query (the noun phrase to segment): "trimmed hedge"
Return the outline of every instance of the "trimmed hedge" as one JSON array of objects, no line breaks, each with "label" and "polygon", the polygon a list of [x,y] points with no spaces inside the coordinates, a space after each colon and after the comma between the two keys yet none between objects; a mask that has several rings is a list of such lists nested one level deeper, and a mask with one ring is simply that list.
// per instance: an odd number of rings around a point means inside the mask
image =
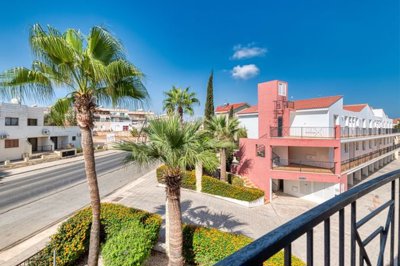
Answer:
[{"label": "trimmed hedge", "polygon": [[231,185],[235,186],[244,187],[244,183],[243,178],[242,180],[239,176],[232,174],[228,174],[228,181]]},{"label": "trimmed hedge", "polygon": [[[220,231],[219,229],[201,227],[193,225],[185,225],[183,231],[184,250],[183,251],[186,262],[190,264],[204,266],[213,265],[219,261],[252,242],[253,240],[247,236]],[[281,251],[264,263],[265,266],[280,266],[284,264],[284,253]],[[292,255],[292,266],[303,266],[306,264],[296,257]]]},{"label": "trimmed hedge", "polygon": [[[44,258],[48,258],[49,264],[43,265],[51,265],[52,261],[52,255],[54,248],[56,251],[56,262],[58,266],[64,266],[75,265],[78,260],[83,257],[88,250],[91,224],[91,209],[87,208],[78,212],[73,216],[61,225],[56,234],[52,236],[50,242],[45,249],[41,252],[40,256]],[[152,245],[156,243],[161,225],[162,221],[160,216],[156,214],[152,214],[144,211],[123,206],[118,204],[101,203],[101,242],[108,241],[118,234],[124,227],[132,227],[136,224],[140,224],[147,233],[147,238],[151,241]]]},{"label": "trimmed hedge", "polygon": [[212,177],[206,176],[202,176],[202,191],[206,193],[240,200],[245,201],[253,201],[260,198],[264,196],[264,192],[262,190],[254,188],[242,187],[230,185],[229,183],[226,183]]},{"label": "trimmed hedge", "polygon": [[138,222],[130,222],[125,225],[123,229],[118,232],[105,242],[102,248],[102,255],[105,266],[140,266],[150,255],[153,243],[150,237],[151,232]]},{"label": "trimmed hedge", "polygon": [[[203,175],[202,180],[202,192],[225,197],[236,199],[244,201],[253,201],[260,198],[264,196],[264,192],[259,189],[240,186],[240,182],[244,181],[238,177],[233,175],[232,183],[235,183],[232,185],[209,176]],[[182,175],[181,186],[183,188],[194,190],[196,189],[196,184],[195,171],[193,170],[191,171],[187,171]],[[160,166],[156,171],[158,182],[164,184],[165,182],[163,177],[166,166]]]}]

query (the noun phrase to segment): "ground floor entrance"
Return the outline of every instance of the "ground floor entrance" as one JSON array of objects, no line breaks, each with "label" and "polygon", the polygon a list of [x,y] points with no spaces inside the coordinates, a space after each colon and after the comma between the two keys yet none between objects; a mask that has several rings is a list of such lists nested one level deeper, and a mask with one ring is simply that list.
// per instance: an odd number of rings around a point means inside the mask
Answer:
[{"label": "ground floor entrance", "polygon": [[32,152],[37,152],[38,150],[38,138],[28,138],[28,142],[31,144],[32,148]]}]

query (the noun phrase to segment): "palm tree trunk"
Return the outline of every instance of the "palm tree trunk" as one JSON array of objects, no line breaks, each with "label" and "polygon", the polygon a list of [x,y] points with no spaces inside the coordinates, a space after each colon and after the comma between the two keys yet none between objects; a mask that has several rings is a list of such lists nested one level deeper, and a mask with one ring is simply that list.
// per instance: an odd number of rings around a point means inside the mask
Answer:
[{"label": "palm tree trunk", "polygon": [[77,112],[77,122],[80,127],[82,136],[82,144],[83,156],[85,164],[85,171],[89,189],[92,212],[92,223],[91,227],[89,249],[88,262],[88,266],[98,266],[100,236],[100,198],[95,163],[94,151],[92,134],[93,122],[93,111],[95,107],[95,104],[91,96],[83,96],[75,98],[75,108]]},{"label": "palm tree trunk", "polygon": [[225,182],[227,181],[226,176],[226,150],[225,148],[221,148],[220,153],[220,180]]},{"label": "palm tree trunk", "polygon": [[98,185],[96,172],[95,167],[95,161],[94,154],[93,141],[90,129],[86,128],[81,128],[82,136],[82,143],[83,155],[85,163],[85,170],[88,184],[89,188],[92,211],[92,222],[90,236],[89,252],[88,261],[88,266],[97,266],[98,262],[99,253],[100,231],[100,198]]},{"label": "palm tree trunk", "polygon": [[203,171],[203,167],[201,162],[197,162],[195,168],[196,184],[196,190],[197,192],[201,192],[202,190],[202,179]]},{"label": "palm tree trunk", "polygon": [[184,261],[182,253],[183,245],[182,220],[181,214],[180,199],[180,175],[176,176],[166,176],[166,184],[167,208],[169,223],[167,230],[169,230],[168,234],[169,240],[169,261],[168,266],[184,266]]},{"label": "palm tree trunk", "polygon": [[183,124],[183,108],[182,107],[178,107],[178,112],[180,119],[181,124]]}]

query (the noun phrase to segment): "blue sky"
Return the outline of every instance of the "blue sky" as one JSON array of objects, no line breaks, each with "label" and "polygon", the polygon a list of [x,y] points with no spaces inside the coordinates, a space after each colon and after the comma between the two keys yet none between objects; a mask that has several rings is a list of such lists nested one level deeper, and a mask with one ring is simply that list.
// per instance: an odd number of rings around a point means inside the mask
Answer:
[{"label": "blue sky", "polygon": [[[29,28],[33,23],[49,24],[61,30],[72,27],[87,33],[92,25],[104,25],[122,40],[128,54],[128,58],[146,74],[145,83],[151,97],[151,108],[158,113],[162,111],[163,92],[173,85],[183,87],[189,86],[197,93],[203,105],[195,109],[197,115],[202,115],[207,81],[211,68],[215,74],[214,92],[215,104],[244,101],[254,105],[257,101],[257,83],[277,79],[289,82],[289,94],[295,99],[334,95],[345,95],[345,104],[368,103],[375,108],[382,107],[392,117],[400,117],[400,5],[398,0],[376,0],[278,1],[196,1],[192,0],[180,1],[70,1],[4,1],[1,6],[0,25],[1,38],[0,45],[0,71],[15,66],[29,66],[32,59],[28,43]],[[60,89],[58,95],[64,95]]]}]

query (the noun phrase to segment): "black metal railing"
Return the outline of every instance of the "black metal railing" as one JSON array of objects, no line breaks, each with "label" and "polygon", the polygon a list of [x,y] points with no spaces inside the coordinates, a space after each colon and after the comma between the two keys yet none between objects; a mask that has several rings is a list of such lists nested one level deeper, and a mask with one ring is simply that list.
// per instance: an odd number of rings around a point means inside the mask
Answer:
[{"label": "black metal railing", "polygon": [[342,127],[341,130],[341,138],[361,137],[366,136],[371,136],[386,135],[400,133],[400,129],[392,128],[370,128],[350,127]]},{"label": "black metal railing", "polygon": [[273,137],[285,137],[306,138],[335,138],[335,128],[333,127],[271,127],[270,130],[270,136]]},{"label": "black metal railing", "polygon": [[361,155],[350,159],[344,160],[341,163],[341,171],[346,171],[360,165],[380,156],[400,148],[400,144],[396,144],[391,146],[380,149],[376,151]]},{"label": "black metal railing", "polygon": [[[395,227],[395,205],[400,205],[400,185],[396,194],[396,179],[400,180],[400,169],[361,184],[319,205],[288,222],[260,238],[216,264],[217,266],[261,265],[278,252],[284,249],[284,266],[291,265],[292,243],[301,236],[306,236],[306,260],[308,266],[314,266],[315,251],[323,253],[324,265],[331,265],[331,250],[338,248],[338,266],[345,266],[346,254],[351,266],[355,266],[358,260],[359,265],[372,265],[372,259],[367,252],[366,247],[370,242],[380,235],[380,244],[373,249],[377,252],[377,265],[383,265],[384,254],[389,254],[389,265],[399,265],[400,245],[397,245],[397,254],[395,258],[395,242],[400,243],[400,223]],[[360,219],[357,216],[357,200],[371,192],[387,184],[391,184],[390,193],[390,199],[382,204]],[[379,214],[388,209],[386,217],[382,222],[384,224],[363,239],[359,229]],[[315,227],[323,223],[324,246],[314,250],[313,240]],[[338,244],[331,245],[331,217],[337,213],[339,217],[338,226]],[[345,207],[350,207],[350,232],[346,232],[345,221]],[[350,250],[346,249],[345,242],[347,233],[350,233]],[[396,219],[400,219],[400,213]],[[387,246],[388,238],[390,242]]]},{"label": "black metal railing", "polygon": [[272,169],[278,169],[280,168],[288,170],[293,170],[301,172],[317,172],[325,170],[326,171],[327,170],[331,172],[334,172],[335,166],[335,162],[323,161],[308,160],[290,159],[283,159],[279,157],[276,157],[271,159],[272,163]]}]

